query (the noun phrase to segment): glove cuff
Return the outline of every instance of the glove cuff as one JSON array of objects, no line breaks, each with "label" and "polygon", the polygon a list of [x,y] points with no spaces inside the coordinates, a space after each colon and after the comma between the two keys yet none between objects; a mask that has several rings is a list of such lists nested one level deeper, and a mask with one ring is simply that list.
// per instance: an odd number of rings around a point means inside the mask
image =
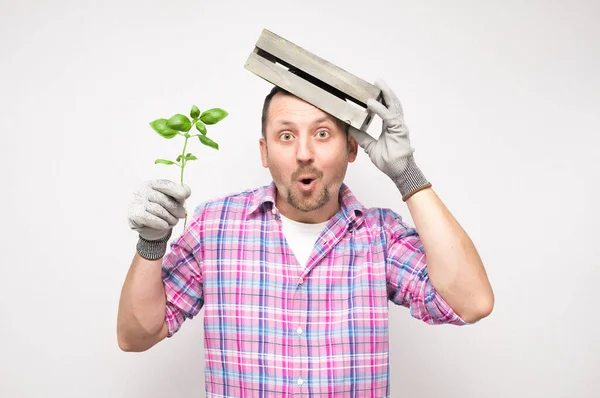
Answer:
[{"label": "glove cuff", "polygon": [[405,159],[406,163],[402,169],[403,171],[395,178],[393,180],[395,184],[399,189],[402,196],[402,200],[405,201],[417,192],[424,189],[431,187],[432,185],[424,176],[422,172],[416,164],[412,155]]},{"label": "glove cuff", "polygon": [[172,230],[170,230],[168,234],[164,237],[160,239],[156,240],[147,240],[140,236],[139,237],[136,247],[137,253],[144,258],[148,260],[155,260],[163,257],[166,252],[166,249],[168,245],[168,241],[172,234]]}]

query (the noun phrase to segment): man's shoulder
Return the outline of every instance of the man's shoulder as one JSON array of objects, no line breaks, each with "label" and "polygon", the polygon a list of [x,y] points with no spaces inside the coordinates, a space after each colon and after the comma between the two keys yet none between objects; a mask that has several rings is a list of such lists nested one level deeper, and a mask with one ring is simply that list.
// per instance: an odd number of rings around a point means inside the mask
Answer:
[{"label": "man's shoulder", "polygon": [[366,225],[374,227],[389,226],[392,224],[402,223],[402,218],[400,213],[389,207],[377,206],[370,206],[360,201],[351,189],[345,183],[340,197],[348,211],[354,211],[360,213],[362,220]]},{"label": "man's shoulder", "polygon": [[366,207],[366,205],[363,209],[363,215],[365,219],[372,222],[383,223],[402,221],[402,216],[396,211],[390,208],[386,207],[379,207],[375,206],[371,207]]},{"label": "man's shoulder", "polygon": [[409,221],[405,220],[399,212],[389,207],[365,207],[363,215],[365,226],[380,228],[386,231],[398,231],[414,233],[414,228]]}]

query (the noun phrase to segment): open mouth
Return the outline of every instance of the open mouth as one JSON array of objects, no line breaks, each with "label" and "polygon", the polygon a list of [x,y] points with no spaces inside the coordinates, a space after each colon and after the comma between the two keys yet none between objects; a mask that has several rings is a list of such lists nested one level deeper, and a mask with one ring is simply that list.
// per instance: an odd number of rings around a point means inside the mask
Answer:
[{"label": "open mouth", "polygon": [[309,178],[305,178],[298,181],[299,186],[301,190],[305,191],[309,191],[310,190],[315,186],[316,180],[316,179]]}]

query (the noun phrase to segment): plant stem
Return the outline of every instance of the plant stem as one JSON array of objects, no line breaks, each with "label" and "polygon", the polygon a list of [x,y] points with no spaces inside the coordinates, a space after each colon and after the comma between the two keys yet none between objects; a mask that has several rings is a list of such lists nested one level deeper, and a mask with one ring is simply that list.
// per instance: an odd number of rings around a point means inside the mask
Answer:
[{"label": "plant stem", "polygon": [[188,141],[188,139],[186,136],[183,150],[181,156],[181,165],[180,182],[183,187],[184,184],[183,179],[184,171],[185,163],[186,165],[185,153]]},{"label": "plant stem", "polygon": [[[185,153],[189,137],[185,137],[185,141],[183,149],[181,156],[181,168],[180,179],[180,183],[183,187],[184,183],[183,181],[184,172],[184,168],[186,164]],[[185,216],[184,223],[184,230],[185,230],[187,223],[187,209],[185,206],[185,200],[184,203]]]}]

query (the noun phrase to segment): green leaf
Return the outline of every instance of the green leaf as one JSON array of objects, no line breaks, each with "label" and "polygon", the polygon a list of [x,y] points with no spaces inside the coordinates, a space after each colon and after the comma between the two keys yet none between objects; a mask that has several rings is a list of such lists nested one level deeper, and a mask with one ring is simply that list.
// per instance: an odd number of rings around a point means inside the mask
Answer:
[{"label": "green leaf", "polygon": [[196,129],[204,135],[208,134],[207,133],[207,130],[205,125],[201,121],[197,121],[196,124]]},{"label": "green leaf", "polygon": [[200,112],[199,108],[195,105],[193,105],[190,112],[190,115],[192,119],[196,119],[200,116]]},{"label": "green leaf", "polygon": [[187,160],[185,161],[193,160],[197,160],[198,158],[191,153],[188,153],[185,158]]},{"label": "green leaf", "polygon": [[150,121],[150,125],[158,134],[167,139],[171,139],[177,135],[178,133],[177,131],[172,129],[167,126],[167,120],[163,118],[159,119],[157,119],[151,122]]},{"label": "green leaf", "polygon": [[203,135],[198,135],[198,137],[202,144],[213,148],[218,150],[219,149],[219,145],[215,142],[209,138]]},{"label": "green leaf", "polygon": [[200,120],[206,124],[210,125],[215,124],[222,120],[229,115],[228,114],[225,110],[224,110],[220,108],[212,108],[202,113],[201,117],[200,115]]},{"label": "green leaf", "polygon": [[156,159],[155,162],[155,164],[161,164],[172,165],[176,163],[170,160],[162,159]]},{"label": "green leaf", "polygon": [[188,117],[182,114],[174,114],[167,122],[167,126],[173,129],[178,131],[185,132],[189,131],[192,127],[191,122]]},{"label": "green leaf", "polygon": [[179,155],[176,160],[178,162],[180,162],[182,158],[182,155]]}]

